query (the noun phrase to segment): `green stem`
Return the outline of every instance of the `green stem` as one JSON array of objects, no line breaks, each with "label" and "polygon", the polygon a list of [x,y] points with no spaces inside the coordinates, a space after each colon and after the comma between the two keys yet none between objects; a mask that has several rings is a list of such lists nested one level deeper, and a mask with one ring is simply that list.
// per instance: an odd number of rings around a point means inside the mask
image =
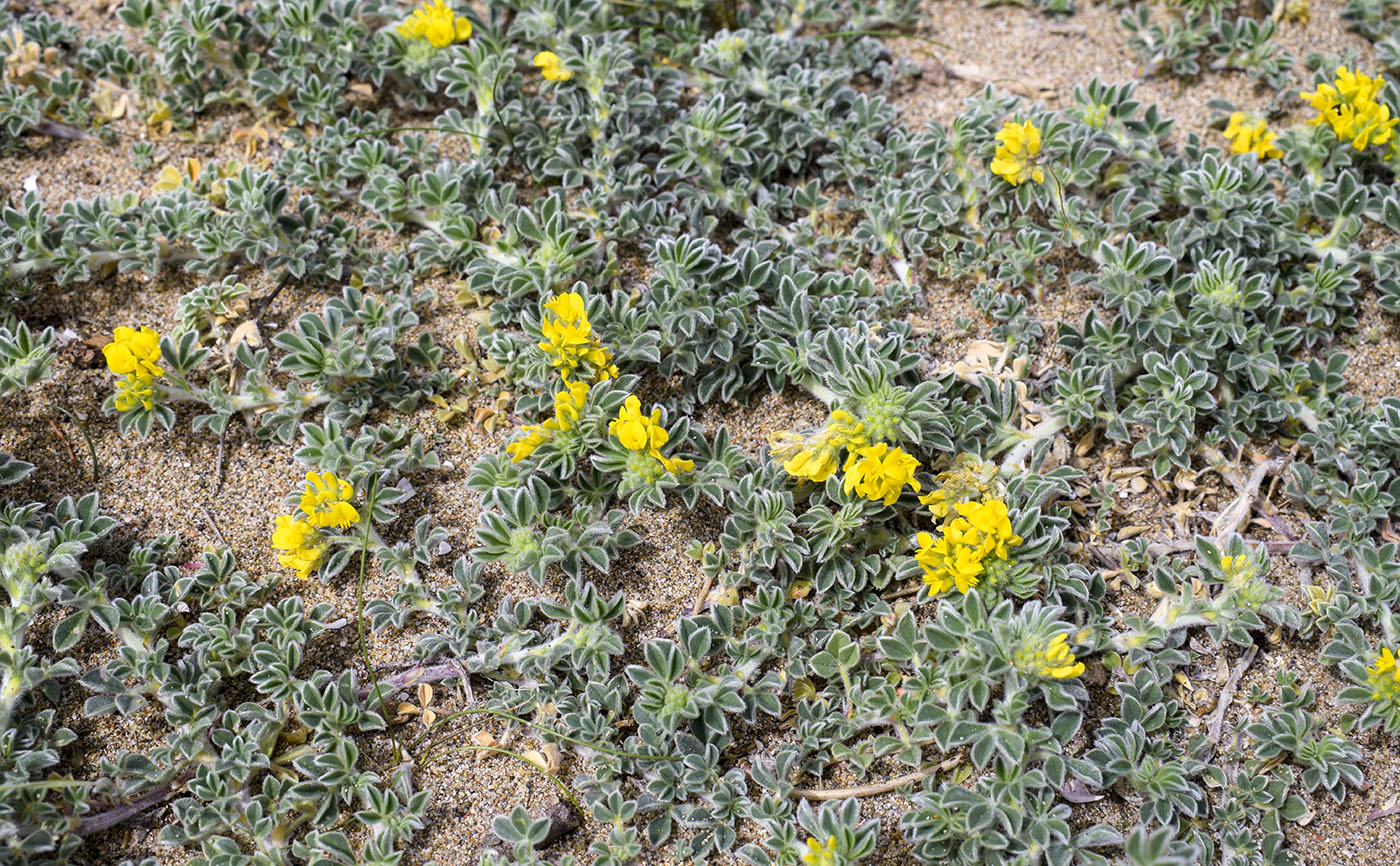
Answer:
[{"label": "green stem", "polygon": [[834,390],[819,382],[813,376],[806,376],[798,384],[829,407],[837,401],[839,396]]},{"label": "green stem", "polygon": [[78,418],[65,408],[60,409],[78,428],[88,447],[93,466],[92,475],[92,482],[97,483],[99,479],[100,468],[97,454],[94,443],[86,428]]}]

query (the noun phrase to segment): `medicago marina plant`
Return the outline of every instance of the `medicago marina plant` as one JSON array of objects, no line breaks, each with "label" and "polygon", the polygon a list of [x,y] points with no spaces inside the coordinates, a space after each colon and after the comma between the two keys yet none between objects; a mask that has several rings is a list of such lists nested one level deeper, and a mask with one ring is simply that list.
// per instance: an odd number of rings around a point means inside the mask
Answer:
[{"label": "medicago marina plant", "polygon": [[[1289,864],[1302,855],[1299,829],[1326,810],[1371,808],[1369,775],[1400,737],[1399,397],[1351,387],[1366,327],[1393,330],[1400,307],[1400,209],[1392,5],[1349,1],[1345,15],[1375,55],[1295,58],[1271,41],[1281,23],[1307,19],[1305,2],[1257,19],[1243,3],[1184,3],[1123,10],[1124,42],[1153,75],[1243,71],[1275,104],[1219,108],[1210,130],[1183,131],[1131,83],[1082,82],[1056,104],[980,88],[948,123],[908,124],[894,102],[917,70],[883,40],[920,34],[919,8],[906,0],[404,3],[352,0],[123,0],[112,33],[94,33],[36,6],[1,13],[0,153],[20,165],[48,146],[120,160],[141,182],[57,201],[45,179],[6,189],[0,245],[0,396],[7,401],[0,469],[0,845],[15,863],[249,864],[403,864],[451,855],[487,864],[650,863]],[[264,485],[228,483],[233,449],[286,469]],[[66,463],[21,428],[36,412],[77,445]],[[181,448],[206,464],[133,501],[128,479],[167,479]],[[496,778],[534,785],[495,814],[476,799],[503,796]],[[132,518],[160,499],[177,503],[168,526]],[[444,806],[453,783],[474,791],[468,815]],[[935,317],[935,293],[953,294],[958,313]],[[455,819],[481,832],[444,844]],[[213,511],[243,526],[226,541]]]}]

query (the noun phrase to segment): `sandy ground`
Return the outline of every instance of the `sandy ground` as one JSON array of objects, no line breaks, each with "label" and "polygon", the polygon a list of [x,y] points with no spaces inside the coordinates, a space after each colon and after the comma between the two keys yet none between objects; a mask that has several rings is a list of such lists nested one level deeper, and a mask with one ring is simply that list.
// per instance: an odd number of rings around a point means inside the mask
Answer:
[{"label": "sandy ground", "polygon": [[[51,380],[0,407],[0,447],[38,465],[39,471],[6,496],[51,501],[70,491],[96,488],[128,538],[178,531],[192,560],[201,548],[225,542],[238,552],[240,566],[254,574],[283,574],[267,546],[273,518],[304,472],[287,447],[252,440],[243,429],[232,432],[225,445],[223,477],[214,477],[218,443],[188,430],[188,420],[145,441],[120,438],[98,408],[111,382],[91,348],[76,344],[65,351]],[[1061,23],[1017,7],[984,8],[966,0],[927,0],[920,37],[888,39],[892,51],[923,69],[920,78],[898,96],[901,119],[910,125],[949,120],[982,84],[948,75],[948,65],[979,68],[979,76],[1056,106],[1067,104],[1073,86],[1096,76],[1113,83],[1141,75],[1113,10],[1091,5]],[[416,771],[416,782],[434,793],[429,825],[416,840],[407,863],[474,864],[491,817],[522,803],[538,813],[555,795],[548,782],[506,759],[452,757]],[[669,633],[700,589],[701,575],[683,551],[691,539],[712,540],[718,532],[714,515],[669,508],[639,520],[646,543],[626,555],[599,588],[625,588],[641,611],[627,636],[631,653],[644,641]],[[1400,759],[1393,738],[1362,734],[1369,789],[1351,794],[1343,806],[1317,800],[1311,824],[1289,827],[1289,840],[1310,866],[1391,863],[1400,839],[1400,818],[1369,823],[1365,817],[1400,791]],[[122,146],[36,140],[31,154],[0,159],[0,197],[14,203],[31,176],[48,203],[147,189],[159,168],[134,171]],[[32,324],[70,328],[85,340],[138,321],[168,333],[177,299],[194,282],[171,275],[163,278],[111,277],[47,294],[25,315]],[[1165,527],[1164,536],[1185,538],[1232,494],[1220,478],[1204,472],[1194,493],[1157,483],[1133,484],[1134,468],[1122,450],[1094,445],[1080,461],[1089,474],[1120,485],[1107,539],[1123,538],[1142,525]],[[450,532],[454,554],[470,548],[478,504],[461,486],[471,462],[503,443],[507,431],[481,429],[468,421],[443,424],[426,409],[402,420],[431,439],[446,467],[423,485],[408,515],[430,510]],[[1240,73],[1208,74],[1188,84],[1161,75],[1143,80],[1137,95],[1178,119],[1177,134],[1217,135],[1207,101],[1223,97],[1243,108],[1263,110],[1276,100]],[[709,427],[725,422],[742,448],[756,455],[769,430],[811,427],[822,420],[817,403],[797,392],[759,398],[750,406],[711,408],[699,419]],[[1352,382],[1370,400],[1394,392],[1400,360],[1395,318],[1367,305],[1353,350]],[[1315,663],[1317,646],[1296,640],[1260,654],[1242,681],[1239,696],[1256,686],[1276,695],[1275,673],[1296,670],[1319,686],[1322,716],[1333,725],[1342,715],[1329,701],[1342,684]],[[961,286],[930,284],[918,316],[946,334],[955,315],[973,315],[974,331],[939,341],[930,350],[931,365],[954,363],[991,326],[975,315]],[[1368,45],[1339,24],[1340,2],[1314,2],[1307,24],[1282,23],[1276,42],[1300,57],[1308,51],[1371,53]],[[85,747],[74,766],[93,766],[101,753],[148,746],[162,735],[156,718],[140,716],[130,724],[75,721]],[[180,852],[155,846],[153,827],[127,826],[92,840],[92,852],[106,862],[143,855],[181,863]],[[882,818],[878,864],[911,862],[896,824],[909,802],[896,794],[866,799],[865,814]],[[1090,301],[1062,286],[1049,286],[1037,312],[1049,335],[1060,321],[1078,321]],[[349,571],[329,584],[288,582],[285,590],[334,603],[342,615],[354,615],[354,581]],[[300,312],[319,308],[325,296],[307,292],[281,295],[264,316],[265,336]],[[162,140],[157,153],[167,159],[237,157],[234,144]],[[471,328],[469,318],[445,302],[426,316],[425,325],[445,345]],[[108,4],[79,2],[48,7],[93,29],[119,29]],[[352,629],[346,629],[317,643],[318,659],[359,667]],[[1154,603],[1145,590],[1117,575],[1110,601],[1127,612],[1146,612]],[[1124,806],[1111,799],[1076,810],[1076,820],[1132,821]],[[604,830],[591,821],[548,854],[580,856]],[[371,641],[375,664],[406,659],[410,641],[397,637]],[[528,579],[503,577],[484,603],[488,607],[504,593],[538,593]],[[392,769],[390,739],[375,739],[367,759],[383,772]],[[365,597],[387,597],[394,589],[371,569]],[[1234,723],[1261,711],[1238,697],[1228,716]],[[1274,575],[1298,601],[1297,575],[1282,565]],[[1214,659],[1204,659],[1191,681],[1209,684],[1215,673]],[[504,736],[500,725],[459,725],[459,743],[480,729]],[[78,422],[80,418],[98,453],[97,483]],[[449,555],[425,575],[430,583],[448,580]],[[443,712],[465,706],[465,694],[439,694]],[[855,780],[838,770],[819,783],[836,787]],[[89,636],[78,651],[100,660],[99,643]],[[250,120],[233,114],[219,119],[227,130]],[[773,745],[782,734],[760,731],[758,744]],[[641,862],[671,862],[664,853]]]}]

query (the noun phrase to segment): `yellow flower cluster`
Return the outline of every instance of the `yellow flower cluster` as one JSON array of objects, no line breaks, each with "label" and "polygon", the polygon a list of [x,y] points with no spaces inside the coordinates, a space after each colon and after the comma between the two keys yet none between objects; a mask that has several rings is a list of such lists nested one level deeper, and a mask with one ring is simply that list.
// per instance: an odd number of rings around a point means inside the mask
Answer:
[{"label": "yellow flower cluster", "polygon": [[155,364],[161,359],[158,333],[148,327],[143,327],[138,331],[129,327],[119,327],[115,329],[112,342],[103,347],[103,353],[110,372],[123,377],[119,382],[115,403],[117,409],[122,412],[130,411],[139,405],[150,411],[154,406],[154,380],[164,374],[164,370]]},{"label": "yellow flower cluster", "polygon": [[1032,638],[1026,641],[1016,652],[1013,663],[1019,671],[1032,675],[1057,679],[1075,678],[1084,672],[1085,666],[1082,662],[1078,662],[1067,644],[1067,634],[1062,633],[1049,640]]},{"label": "yellow flower cluster", "polygon": [[[847,493],[854,491],[867,498],[890,504],[897,500],[906,483],[918,492],[921,484],[913,477],[919,466],[917,459],[902,450],[882,442],[871,443],[864,422],[844,410],[834,410],[822,430],[808,438],[786,430],[769,435],[770,452],[791,476],[817,483],[824,483],[841,467],[845,473],[842,489]],[[848,453],[843,464],[840,456],[843,449]]]},{"label": "yellow flower cluster", "polygon": [[1333,84],[1319,84],[1314,92],[1303,92],[1299,95],[1320,113],[1308,123],[1315,125],[1328,124],[1340,140],[1350,141],[1356,150],[1363,150],[1370,145],[1392,144],[1391,151],[1395,151],[1394,129],[1400,118],[1392,118],[1390,107],[1376,98],[1386,84],[1382,76],[1372,78],[1359,71],[1352,72],[1345,66],[1338,66]]},{"label": "yellow flower cluster", "polygon": [[1372,689],[1372,697],[1378,700],[1385,699],[1400,702],[1400,670],[1395,652],[1388,648],[1382,648],[1380,655],[1368,670],[1368,681]]},{"label": "yellow flower cluster", "polygon": [[559,369],[566,383],[585,365],[592,372],[591,381],[601,381],[617,377],[618,371],[612,360],[611,352],[597,340],[587,316],[583,298],[576,292],[561,293],[545,305],[546,314],[542,322],[542,332],[545,339],[537,345],[551,358],[552,365]]},{"label": "yellow flower cluster", "polygon": [[1041,132],[1032,122],[1017,123],[1008,121],[995,137],[999,143],[990,170],[1014,186],[1030,180],[1041,184],[1044,179],[1044,170],[1040,167],[1038,158],[1041,148]]},{"label": "yellow flower cluster", "polygon": [[834,866],[837,862],[837,840],[834,835],[830,835],[825,843],[820,842],[814,837],[809,837],[806,843],[806,850],[802,854],[802,862],[808,866]]},{"label": "yellow flower cluster", "polygon": [[334,526],[343,529],[360,520],[359,512],[349,503],[354,491],[352,485],[330,472],[324,472],[319,475],[309,471],[306,476],[307,485],[300,500],[300,507],[309,522],[318,527]]},{"label": "yellow flower cluster", "polygon": [[639,398],[630,394],[619,411],[618,416],[609,423],[608,430],[624,447],[633,452],[644,453],[657,460],[667,472],[674,474],[694,470],[694,461],[667,457],[661,454],[660,449],[669,441],[669,433],[660,423],[660,409],[655,407],[649,415],[643,415]]},{"label": "yellow flower cluster", "polygon": [[853,450],[848,458],[842,490],[847,493],[854,491],[870,500],[882,500],[885,505],[891,505],[897,500],[906,484],[916,492],[920,491],[920,483],[913,477],[919,466],[918,460],[897,447],[892,448],[887,444],[882,442]]},{"label": "yellow flower cluster", "polygon": [[316,473],[308,472],[306,476],[307,485],[303,491],[299,506],[300,514],[278,516],[272,538],[273,548],[287,552],[277,557],[280,564],[294,570],[301,579],[307,579],[322,561],[327,546],[319,529],[330,527],[343,529],[359,521],[360,515],[350,501],[353,495],[353,486],[330,472]]},{"label": "yellow flower cluster", "polygon": [[775,456],[786,457],[782,466],[790,475],[823,484],[841,465],[840,454],[842,449],[856,450],[868,444],[863,423],[844,410],[835,410],[832,414],[825,427],[810,440],[786,431],[770,434],[770,449]]},{"label": "yellow flower cluster", "polygon": [[533,65],[539,68],[543,77],[548,81],[557,82],[564,82],[572,78],[573,73],[564,66],[560,57],[552,51],[541,51],[534,56],[532,61]]},{"label": "yellow flower cluster", "polygon": [[571,430],[579,420],[591,386],[583,382],[574,382],[566,385],[565,389],[556,393],[554,399],[554,416],[538,425],[527,425],[521,429],[524,436],[507,445],[506,450],[513,462],[518,462],[534,453],[539,447],[559,433]]},{"label": "yellow flower cluster", "polygon": [[425,1],[422,6],[414,10],[412,14],[397,26],[397,32],[406,39],[423,39],[436,48],[442,48],[457,42],[466,41],[472,34],[472,23],[466,18],[458,15],[441,0],[433,0],[429,3]]},{"label": "yellow flower cluster", "polygon": [[1224,135],[1230,142],[1231,153],[1236,154],[1254,153],[1260,161],[1271,158],[1281,158],[1284,152],[1275,145],[1277,134],[1269,130],[1265,120],[1256,116],[1236,111],[1230,117]]},{"label": "yellow flower cluster", "polygon": [[927,532],[921,532],[916,536],[919,547],[915,558],[924,571],[924,581],[931,595],[944,594],[955,587],[961,594],[978,585],[987,567],[987,559],[1008,559],[1010,547],[1021,545],[1022,539],[1013,532],[1006,504],[997,498],[981,502],[958,503],[955,507],[959,516],[948,522],[942,529],[938,538]]},{"label": "yellow flower cluster", "polygon": [[277,519],[272,538],[273,548],[288,552],[278,556],[279,563],[294,570],[300,579],[307,579],[320,563],[326,548],[320,532],[309,522],[291,515],[279,515]]}]

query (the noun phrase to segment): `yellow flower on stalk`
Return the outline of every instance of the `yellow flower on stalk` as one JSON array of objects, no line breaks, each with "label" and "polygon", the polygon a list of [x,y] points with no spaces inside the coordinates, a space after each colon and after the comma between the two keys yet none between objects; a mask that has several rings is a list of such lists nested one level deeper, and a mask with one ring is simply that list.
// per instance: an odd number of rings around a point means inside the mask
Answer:
[{"label": "yellow flower on stalk", "polygon": [[1270,158],[1281,158],[1284,152],[1275,145],[1277,134],[1269,130],[1265,120],[1242,112],[1233,112],[1228,123],[1223,135],[1230,140],[1231,153],[1236,154],[1254,153],[1260,161]]},{"label": "yellow flower on stalk", "polygon": [[1400,702],[1400,670],[1395,652],[1388,648],[1382,648],[1379,656],[1368,669],[1368,682],[1372,689],[1372,698],[1378,700],[1387,699]]},{"label": "yellow flower on stalk", "polygon": [[962,502],[955,505],[958,516],[944,526],[938,539],[928,532],[919,532],[916,537],[919,547],[914,557],[924,571],[924,583],[928,586],[930,595],[939,595],[955,588],[964,594],[979,583],[986,570],[988,560],[1008,560],[1009,548],[1021,545],[1022,539],[1014,533],[1007,506],[1000,499],[990,499],[983,502]]},{"label": "yellow flower on stalk", "polygon": [[129,327],[119,327],[115,329],[112,342],[103,347],[103,354],[110,371],[121,377],[113,403],[119,412],[130,412],[139,406],[149,411],[154,408],[154,379],[163,376],[163,369],[155,364],[160,360],[159,335],[149,327],[142,327],[139,331]]},{"label": "yellow flower on stalk", "polygon": [[575,292],[560,293],[545,305],[545,314],[541,323],[541,331],[545,339],[537,345],[551,360],[552,365],[558,369],[567,383],[577,370],[586,364],[593,372],[593,382],[614,378],[619,374],[609,351],[599,343],[593,333],[582,296]]},{"label": "yellow flower on stalk", "polygon": [[990,170],[1014,186],[1030,180],[1041,184],[1044,179],[1044,172],[1037,159],[1041,149],[1041,131],[1031,122],[1018,123],[1007,121],[1002,129],[995,136],[999,143]]},{"label": "yellow flower on stalk", "polygon": [[513,462],[518,462],[534,453],[540,446],[554,438],[554,434],[571,430],[580,419],[582,410],[586,403],[590,387],[587,383],[573,382],[554,395],[554,417],[538,425],[530,425],[522,428],[523,437],[508,444],[506,449]]},{"label": "yellow flower on stalk", "polygon": [[307,579],[320,563],[325,551],[325,547],[320,532],[311,522],[291,515],[280,515],[277,519],[272,538],[273,549],[288,551],[278,557],[279,563],[296,571],[299,578]]},{"label": "yellow flower on stalk", "polygon": [[634,395],[630,395],[619,410],[617,418],[610,422],[608,429],[611,434],[617,437],[624,447],[633,451],[656,451],[668,442],[669,434],[660,424],[660,408],[654,408],[649,416],[643,415],[639,398]]},{"label": "yellow flower on stalk", "polygon": [[103,354],[110,371],[119,375],[134,375],[152,378],[163,376],[163,370],[155,364],[161,357],[158,333],[148,327],[142,327],[139,331],[129,327],[119,327],[115,329],[112,342],[103,347]]},{"label": "yellow flower on stalk", "polygon": [[806,843],[806,849],[802,854],[802,862],[808,866],[834,866],[837,862],[837,840],[834,835],[830,835],[825,843],[820,842],[814,837],[809,837]]},{"label": "yellow flower on stalk", "polygon": [[782,466],[790,475],[823,484],[841,465],[840,454],[842,449],[857,449],[867,445],[863,422],[844,410],[834,410],[823,430],[809,441],[786,431],[769,435],[770,452],[784,461]]},{"label": "yellow flower on stalk", "polygon": [[432,2],[425,2],[397,27],[397,32],[406,39],[424,39],[436,48],[442,48],[457,42],[466,41],[472,34],[472,23],[466,18],[458,15],[441,0],[432,0]]},{"label": "yellow flower on stalk", "polygon": [[360,520],[360,514],[349,502],[353,495],[353,486],[330,472],[320,473],[308,472],[306,476],[307,485],[300,500],[300,507],[307,519],[313,526],[322,528],[332,526],[343,529]]},{"label": "yellow flower on stalk", "polygon": [[1392,142],[1395,127],[1400,119],[1392,117],[1390,107],[1377,99],[1385,84],[1383,76],[1370,77],[1359,71],[1351,71],[1345,66],[1338,66],[1333,84],[1318,84],[1313,92],[1301,92],[1300,96],[1320,113],[1308,122],[1314,125],[1327,124],[1341,141],[1350,141],[1356,150],[1362,150],[1371,145],[1383,145]]},{"label": "yellow flower on stalk", "polygon": [[660,409],[655,407],[649,415],[643,415],[639,398],[630,394],[619,411],[617,418],[610,422],[608,429],[627,450],[648,455],[656,460],[668,472],[676,474],[693,470],[694,464],[692,460],[662,456],[659,449],[669,441],[669,433],[660,423]]},{"label": "yellow flower on stalk", "polygon": [[574,74],[565,67],[560,57],[552,51],[540,51],[532,59],[532,64],[539,68],[543,77],[548,81],[557,82],[568,81]]},{"label": "yellow flower on stalk", "polygon": [[1067,644],[1067,634],[1062,633],[1047,641],[1038,636],[1029,637],[1016,652],[1013,661],[1016,668],[1024,673],[1036,676],[1058,679],[1075,678],[1084,672],[1085,668],[1083,662],[1078,662]]}]

